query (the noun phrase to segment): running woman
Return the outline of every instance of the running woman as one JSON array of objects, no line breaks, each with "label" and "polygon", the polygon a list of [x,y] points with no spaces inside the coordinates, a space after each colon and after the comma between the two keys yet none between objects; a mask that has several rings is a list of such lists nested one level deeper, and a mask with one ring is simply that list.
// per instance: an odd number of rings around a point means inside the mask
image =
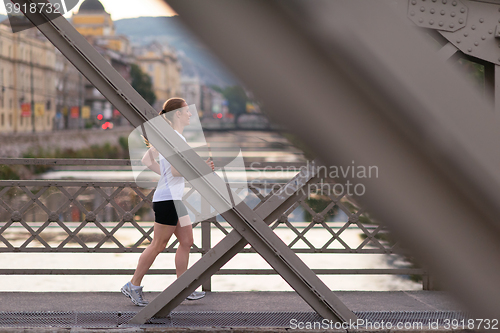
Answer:
[{"label": "running woman", "polygon": [[[121,288],[121,292],[130,298],[136,306],[146,306],[149,302],[144,299],[143,290],[141,283],[144,276],[151,266],[158,255],[165,249],[173,233],[179,242],[175,257],[176,274],[178,278],[187,270],[190,250],[193,243],[193,234],[191,221],[186,208],[182,202],[182,197],[184,189],[184,177],[151,145],[141,161],[149,168],[160,175],[158,185],[153,197],[153,209],[155,214],[154,233],[152,242],[143,252],[139,259],[138,264],[132,279]],[[164,103],[163,109],[160,113],[169,124],[182,139],[186,140],[182,134],[185,127],[190,124],[191,113],[185,100],[181,98],[171,98]],[[192,300],[199,299],[205,296],[205,292],[199,292],[195,291],[186,298]],[[214,170],[214,165],[210,158],[205,162]],[[156,162],[158,155],[160,163]]]}]

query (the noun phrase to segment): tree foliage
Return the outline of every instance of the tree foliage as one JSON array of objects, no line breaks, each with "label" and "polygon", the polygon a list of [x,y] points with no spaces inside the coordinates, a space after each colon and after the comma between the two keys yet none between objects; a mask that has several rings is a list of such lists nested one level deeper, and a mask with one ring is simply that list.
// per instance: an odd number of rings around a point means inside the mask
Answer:
[{"label": "tree foliage", "polygon": [[230,86],[224,89],[223,94],[228,103],[229,112],[231,112],[236,117],[242,114],[246,113],[246,106],[248,98],[244,90],[241,86]]},{"label": "tree foliage", "polygon": [[152,80],[148,74],[144,73],[138,65],[132,63],[131,70],[132,86],[150,105],[154,104],[156,100],[156,96],[153,89],[153,85]]}]

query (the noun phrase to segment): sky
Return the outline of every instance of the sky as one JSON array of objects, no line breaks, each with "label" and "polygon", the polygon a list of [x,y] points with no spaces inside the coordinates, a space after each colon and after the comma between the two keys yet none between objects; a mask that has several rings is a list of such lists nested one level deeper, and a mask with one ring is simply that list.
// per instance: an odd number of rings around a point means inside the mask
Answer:
[{"label": "sky", "polygon": [[[100,0],[107,12],[110,13],[113,20],[117,20],[125,18],[130,18],[144,16],[171,16],[176,14],[163,0]],[[0,14],[6,15],[6,10],[4,5],[0,3]],[[72,12],[76,12],[83,1],[81,0]],[[64,16],[67,17],[71,17],[71,13]]]}]

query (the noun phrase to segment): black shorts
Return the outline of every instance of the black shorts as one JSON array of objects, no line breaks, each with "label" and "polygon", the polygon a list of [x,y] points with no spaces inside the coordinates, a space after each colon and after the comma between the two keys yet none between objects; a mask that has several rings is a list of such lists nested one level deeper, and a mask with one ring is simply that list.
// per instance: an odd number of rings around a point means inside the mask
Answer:
[{"label": "black shorts", "polygon": [[155,213],[155,222],[166,225],[176,226],[179,218],[183,216],[188,215],[187,209],[181,200],[169,200],[165,201],[153,202],[153,209]]}]

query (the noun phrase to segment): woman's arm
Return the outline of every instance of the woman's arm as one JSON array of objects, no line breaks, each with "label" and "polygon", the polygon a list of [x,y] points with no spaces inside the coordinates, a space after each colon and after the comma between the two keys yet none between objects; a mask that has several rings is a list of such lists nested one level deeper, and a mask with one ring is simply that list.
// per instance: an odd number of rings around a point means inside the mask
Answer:
[{"label": "woman's arm", "polygon": [[182,177],[182,176],[171,164],[170,168],[171,166],[171,171],[173,176],[176,177]]},{"label": "woman's arm", "polygon": [[142,163],[148,167],[150,169],[156,173],[161,175],[161,171],[160,166],[156,160],[159,154],[157,150],[153,147],[151,147],[145,154],[143,158],[142,159]]}]

